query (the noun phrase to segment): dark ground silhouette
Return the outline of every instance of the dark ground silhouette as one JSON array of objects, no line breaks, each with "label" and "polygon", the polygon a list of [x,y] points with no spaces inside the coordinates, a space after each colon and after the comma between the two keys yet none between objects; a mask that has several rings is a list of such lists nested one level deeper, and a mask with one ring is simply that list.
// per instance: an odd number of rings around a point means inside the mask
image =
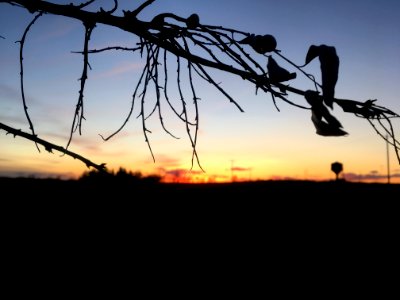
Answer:
[{"label": "dark ground silhouette", "polygon": [[[400,192],[400,184],[372,184],[329,181],[325,182],[301,181],[263,181],[216,184],[166,184],[148,180],[127,181],[121,180],[70,180],[13,178],[0,178],[0,200],[3,223],[7,225],[6,229],[20,239],[27,231],[33,238],[43,234],[48,242],[66,236],[79,241],[89,241],[94,235],[108,247],[115,247],[114,240],[134,243],[134,247],[152,244],[155,251],[165,252],[164,246],[169,244],[171,236],[175,236],[175,242],[181,245],[191,241],[195,247],[203,243],[212,250],[215,244],[222,244],[229,238],[233,247],[260,249],[268,254],[272,246],[278,255],[283,251],[289,256],[304,251],[314,254],[341,245],[339,250],[343,255],[351,246],[360,243],[366,247],[375,246],[384,247],[395,240],[398,217],[398,204]],[[337,255],[329,255],[329,260]]]},{"label": "dark ground silhouette", "polygon": [[400,184],[372,183],[358,183],[342,181],[325,181],[321,182],[309,181],[259,181],[228,183],[191,184],[175,183],[161,183],[159,177],[115,177],[109,178],[86,178],[75,180],[42,179],[24,178],[0,178],[0,189],[7,198],[16,195],[25,196],[33,200],[38,199],[51,199],[68,198],[73,199],[85,197],[81,199],[122,199],[126,201],[133,201],[145,197],[160,196],[163,200],[182,199],[188,200],[195,199],[202,199],[206,201],[236,200],[251,201],[276,201],[280,200],[291,201],[295,200],[305,202],[310,200],[329,201],[360,201],[369,199],[382,200],[387,199],[398,200],[400,193]]}]

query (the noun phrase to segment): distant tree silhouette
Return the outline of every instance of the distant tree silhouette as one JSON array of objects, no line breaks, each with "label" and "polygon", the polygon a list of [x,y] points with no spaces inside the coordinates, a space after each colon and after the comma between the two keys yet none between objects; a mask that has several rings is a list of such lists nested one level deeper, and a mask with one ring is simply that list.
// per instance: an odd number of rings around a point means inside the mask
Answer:
[{"label": "distant tree silhouette", "polygon": [[116,172],[108,170],[100,169],[102,170],[92,169],[83,173],[79,178],[80,181],[87,182],[101,183],[102,182],[112,182],[120,184],[128,183],[126,184],[145,183],[159,183],[163,177],[156,175],[149,175],[145,176],[140,172],[134,172],[128,171],[124,168],[120,167]]},{"label": "distant tree silhouette", "polygon": [[[230,94],[216,81],[208,70],[214,69],[239,77],[253,85],[256,90],[269,94],[278,112],[277,100],[282,101],[299,108],[311,111],[311,119],[318,134],[324,136],[342,136],[348,134],[330,110],[335,103],[345,112],[364,119],[369,123],[379,136],[392,146],[400,163],[399,150],[400,146],[390,119],[400,117],[397,113],[376,104],[376,99],[369,99],[363,102],[334,98],[334,90],[339,71],[339,59],[333,46],[325,45],[310,45],[303,66],[297,65],[284,56],[278,48],[275,37],[267,33],[260,35],[220,26],[206,25],[201,22],[201,17],[196,14],[188,16],[179,16],[172,13],[158,14],[149,22],[139,19],[140,13],[156,0],[148,0],[131,10],[123,10],[121,15],[117,15],[118,1],[114,0],[114,7],[108,11],[101,7],[93,11],[96,0],[62,5],[51,1],[25,0],[4,1],[0,0],[0,4],[13,6],[17,9],[25,9],[32,14],[32,21],[28,24],[19,42],[20,48],[20,80],[21,98],[30,133],[0,123],[0,128],[13,135],[22,137],[33,141],[39,150],[41,145],[49,152],[56,150],[80,160],[88,166],[101,171],[106,170],[106,163],[98,164],[67,149],[76,133],[82,134],[82,122],[85,118],[84,111],[84,95],[86,83],[88,78],[89,56],[106,51],[120,50],[140,54],[145,62],[142,72],[133,91],[131,108],[121,126],[108,136],[100,136],[103,140],[107,141],[120,132],[130,119],[135,102],[139,100],[142,128],[146,143],[154,160],[153,152],[148,135],[150,131],[146,125],[150,116],[158,114],[161,125],[167,134],[175,137],[164,125],[161,105],[168,105],[185,127],[192,149],[192,168],[195,161],[202,169],[196,147],[198,139],[199,121],[198,99],[194,78],[194,74],[213,86],[241,111],[243,110]],[[48,14],[80,20],[85,34],[82,51],[78,52],[83,58],[79,94],[66,146],[60,146],[39,138],[29,116],[24,87],[24,67],[23,60],[25,40],[31,28],[39,18]],[[89,43],[93,32],[98,24],[114,27],[138,37],[137,47],[131,48],[119,46],[111,46],[100,49],[91,49]],[[175,107],[170,100],[168,89],[171,83],[169,65],[171,58],[178,64],[173,76],[180,94],[180,108]],[[313,82],[315,90],[303,90],[290,86],[286,83],[298,77],[296,72],[301,73]],[[305,72],[302,68],[316,58],[320,60],[322,83],[318,83],[313,75]],[[188,107],[189,103],[183,94],[181,80],[183,76],[187,76],[193,104],[194,116],[189,115]],[[300,105],[289,100],[289,92],[304,96],[306,105]],[[144,105],[150,89],[154,90],[156,97],[155,103],[151,108]],[[285,70],[278,64],[276,59],[284,60],[292,66],[294,70]],[[255,58],[256,54],[264,56],[266,64],[261,66]],[[6,33],[1,32],[2,43],[7,41]],[[188,72],[181,71],[185,62]],[[251,54],[250,48],[256,52]]]},{"label": "distant tree silhouette", "polygon": [[336,162],[335,162],[331,164],[331,170],[335,173],[336,177],[336,181],[338,181],[339,177],[339,174],[343,171],[343,167],[342,163]]}]

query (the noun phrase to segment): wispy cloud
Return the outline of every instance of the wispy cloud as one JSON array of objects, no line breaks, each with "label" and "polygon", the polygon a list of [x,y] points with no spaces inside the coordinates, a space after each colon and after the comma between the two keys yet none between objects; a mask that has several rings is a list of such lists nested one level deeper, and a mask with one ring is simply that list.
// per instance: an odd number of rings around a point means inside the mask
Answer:
[{"label": "wispy cloud", "polygon": [[213,183],[211,182],[216,182],[227,181],[233,179],[230,176],[218,174],[213,174],[209,176],[208,175],[207,182]]},{"label": "wispy cloud", "polygon": [[[388,175],[386,174],[380,174],[376,171],[373,171],[367,174],[345,173],[343,173],[343,176],[346,180],[351,181],[368,181],[383,180],[388,178]],[[393,173],[395,174],[390,174],[390,177],[395,178],[400,178],[400,173]]]},{"label": "wispy cloud", "polygon": [[[159,171],[164,171],[169,168],[176,168],[182,164],[182,160],[175,157],[171,157],[166,155],[161,155],[163,154],[160,155],[156,155],[156,159],[157,163],[163,166],[162,168],[159,168]],[[154,164],[153,160],[151,159],[152,160],[147,159],[144,163],[149,163]]]},{"label": "wispy cloud", "polygon": [[15,128],[16,127],[23,127],[21,128],[16,128],[19,129],[26,130],[26,128],[29,128],[29,125],[27,121],[26,117],[22,116],[6,115],[2,115],[4,114],[0,113],[0,122],[1,122],[7,125]]},{"label": "wispy cloud", "polygon": [[180,168],[178,169],[164,170],[164,173],[167,175],[172,175],[178,177],[185,177],[189,175],[192,176],[190,175],[202,174],[202,172],[200,171],[192,171],[185,169],[180,169]]},{"label": "wispy cloud", "polygon": [[118,65],[107,71],[98,73],[94,76],[92,77],[97,78],[108,78],[112,77],[131,72],[132,71],[138,70],[143,68],[143,63],[122,63]]},{"label": "wispy cloud", "polygon": [[75,179],[77,175],[71,172],[63,172],[59,173],[53,172],[47,172],[31,171],[33,172],[25,171],[0,171],[0,177],[21,178],[36,178],[41,179],[39,178],[46,179],[50,178],[55,179]]},{"label": "wispy cloud", "polygon": [[0,96],[2,97],[1,101],[10,101],[14,102],[16,100],[20,100],[21,98],[21,94],[20,90],[15,88],[15,87],[0,83]]},{"label": "wispy cloud", "polygon": [[[0,96],[1,102],[0,104],[5,102],[8,103],[16,104],[21,106],[21,108],[23,107],[22,100],[21,92],[19,87],[11,86],[4,84],[0,84]],[[41,103],[27,91],[25,91],[25,98],[28,106],[34,104]]]},{"label": "wispy cloud", "polygon": [[49,40],[66,36],[77,28],[79,28],[80,24],[76,22],[71,22],[64,19],[58,19],[53,22],[53,26],[48,26],[48,30],[43,33],[42,35],[38,36],[36,40],[37,42],[41,42]]},{"label": "wispy cloud", "polygon": [[234,167],[230,169],[233,171],[250,171],[251,169],[252,168],[238,167]]}]

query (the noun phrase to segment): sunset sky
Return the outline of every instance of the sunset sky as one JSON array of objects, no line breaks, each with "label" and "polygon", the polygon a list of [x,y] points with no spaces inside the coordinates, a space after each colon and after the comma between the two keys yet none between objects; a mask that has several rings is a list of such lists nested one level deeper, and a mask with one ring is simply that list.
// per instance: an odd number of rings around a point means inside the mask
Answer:
[{"label": "sunset sky", "polygon": [[[192,148],[183,123],[164,105],[164,122],[168,130],[180,139],[175,139],[163,130],[156,114],[147,123],[149,141],[155,158],[154,162],[143,134],[138,99],[131,118],[124,129],[108,141],[103,141],[99,135],[110,135],[121,126],[129,111],[133,93],[145,61],[138,52],[109,51],[90,55],[90,67],[84,98],[85,119],[81,135],[75,134],[68,149],[99,163],[106,163],[110,170],[121,168],[146,175],[157,174],[172,180],[204,182],[216,181],[282,179],[332,180],[336,175],[330,170],[333,162],[343,163],[344,179],[355,181],[367,180],[381,182],[387,182],[387,165],[389,161],[391,181],[400,183],[400,166],[393,148],[389,148],[389,160],[387,159],[387,144],[366,120],[344,112],[336,104],[331,112],[339,119],[348,135],[340,137],[324,137],[316,134],[310,110],[302,109],[276,99],[277,110],[270,95],[260,91],[256,94],[255,87],[237,76],[212,70],[213,79],[231,95],[244,111],[242,112],[214,87],[197,77],[194,81],[199,102],[199,130],[197,149],[203,172],[196,162],[191,168]],[[237,0],[157,0],[138,16],[140,20],[149,21],[158,13],[171,12],[185,18],[196,12],[202,24],[221,26],[255,34],[272,34],[276,39],[280,53],[298,65],[304,64],[306,54],[310,45],[326,44],[335,47],[340,60],[339,76],[334,97],[359,101],[377,99],[376,103],[400,114],[400,1],[390,0],[282,0],[278,1],[260,0],[241,1]],[[60,146],[66,146],[68,140],[79,92],[83,61],[82,55],[74,52],[83,50],[84,28],[81,22],[63,17],[44,15],[33,25],[26,39],[24,54],[25,93],[29,113],[38,136]],[[33,16],[24,9],[0,2],[0,76],[0,122],[29,133],[29,125],[24,113],[20,90],[19,41]],[[10,135],[0,129],[0,176],[47,176],[65,178],[76,178],[89,169],[82,163],[58,152],[48,153],[41,147],[39,153],[32,141]],[[131,34],[98,24],[93,32],[89,47],[94,50],[110,46],[135,47],[138,39]],[[278,56],[272,55],[280,65],[298,74],[296,79],[290,81],[290,85],[302,90],[314,88],[312,82]],[[120,0],[116,15],[122,15],[122,10],[132,10],[145,1]],[[320,75],[319,61],[315,59],[303,69],[318,79]],[[108,10],[114,5],[112,0],[100,0],[85,9],[95,11],[101,6]],[[194,107],[187,77],[182,78],[187,106]],[[267,58],[246,47],[247,52],[262,65],[266,65]],[[303,97],[289,93],[288,100],[300,105],[309,106]],[[400,139],[400,118],[392,119],[395,132]],[[169,79],[172,85],[177,81],[173,76],[176,59],[171,56],[170,61],[173,68]],[[155,95],[149,94],[147,113],[151,111]],[[77,3],[81,1],[52,1],[59,4]]]}]

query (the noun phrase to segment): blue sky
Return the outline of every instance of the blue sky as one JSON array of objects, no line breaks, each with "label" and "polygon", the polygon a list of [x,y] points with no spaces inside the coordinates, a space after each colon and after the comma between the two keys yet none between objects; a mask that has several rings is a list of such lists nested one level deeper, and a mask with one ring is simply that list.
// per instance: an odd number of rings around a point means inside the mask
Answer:
[{"label": "blue sky", "polygon": [[[167,111],[164,121],[179,139],[174,139],[163,131],[157,118],[150,119],[148,125],[152,132],[149,136],[156,163],[152,158],[144,139],[137,106],[131,119],[124,130],[105,143],[98,134],[109,135],[120,126],[129,110],[134,88],[144,62],[138,55],[129,52],[115,51],[90,55],[90,71],[84,99],[86,120],[83,125],[83,134],[74,136],[70,149],[90,158],[97,163],[106,162],[109,167],[115,169],[121,166],[134,171],[204,177],[208,180],[220,180],[229,179],[234,168],[236,176],[254,179],[282,178],[315,179],[331,179],[335,176],[330,170],[330,164],[335,161],[343,162],[345,173],[352,173],[357,178],[386,176],[386,144],[366,121],[344,112],[337,105],[332,112],[341,122],[349,135],[344,137],[324,137],[316,135],[309,112],[277,100],[278,112],[269,94],[256,93],[253,86],[234,76],[213,71],[216,80],[233,96],[245,112],[241,112],[213,87],[201,80],[196,80],[197,92],[200,99],[200,130],[197,148],[206,176],[196,165],[191,172],[191,146],[182,124]],[[243,1],[211,0],[197,1],[157,0],[138,16],[143,20],[151,20],[157,13],[172,12],[184,18],[196,12],[202,24],[217,25],[257,34],[271,34],[276,38],[281,54],[299,65],[303,64],[309,46],[324,44],[335,47],[340,59],[339,79],[335,91],[336,98],[358,100],[378,99],[377,103],[399,113],[400,53],[400,1]],[[24,56],[25,88],[30,115],[39,136],[57,144],[66,145],[79,90],[79,80],[82,70],[82,55],[71,52],[81,50],[83,45],[83,26],[79,21],[47,15],[38,20],[27,37]],[[0,41],[0,122],[27,131],[29,127],[24,115],[19,88],[19,48],[17,42],[33,16],[22,9],[1,3],[0,8]],[[31,174],[49,174],[61,176],[77,176],[87,170],[85,165],[68,157],[37,151],[34,144],[20,138],[13,138],[0,131],[0,175]],[[99,24],[94,30],[90,43],[91,49],[116,45],[133,47],[137,41],[134,36]],[[293,86],[305,90],[313,87],[310,81],[298,73],[297,78],[289,83]],[[400,170],[394,151],[390,150],[390,171],[394,177]],[[139,1],[119,1],[118,16],[123,9],[134,9]],[[303,69],[319,78],[319,65],[317,59]],[[266,65],[266,58],[248,48],[248,53],[262,65]],[[306,106],[304,98],[290,93],[289,100]],[[100,7],[111,8],[114,1],[96,1]],[[400,132],[399,119],[393,119],[395,132]],[[275,56],[278,63],[289,69],[289,65]],[[96,12],[98,6],[94,5],[87,8]],[[72,1],[52,1],[61,4]]]}]

